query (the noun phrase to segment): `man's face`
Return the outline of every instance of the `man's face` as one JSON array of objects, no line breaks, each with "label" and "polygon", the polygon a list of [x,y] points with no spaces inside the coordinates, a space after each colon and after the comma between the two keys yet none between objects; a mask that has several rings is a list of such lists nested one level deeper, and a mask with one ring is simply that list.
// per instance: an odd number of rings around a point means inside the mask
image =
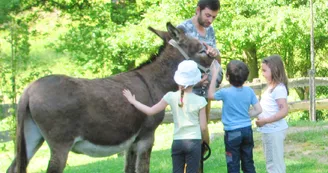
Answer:
[{"label": "man's face", "polygon": [[208,8],[207,7],[200,11],[199,6],[197,9],[198,23],[202,26],[206,28],[210,26],[215,19],[219,11],[220,10],[214,11],[213,11]]}]

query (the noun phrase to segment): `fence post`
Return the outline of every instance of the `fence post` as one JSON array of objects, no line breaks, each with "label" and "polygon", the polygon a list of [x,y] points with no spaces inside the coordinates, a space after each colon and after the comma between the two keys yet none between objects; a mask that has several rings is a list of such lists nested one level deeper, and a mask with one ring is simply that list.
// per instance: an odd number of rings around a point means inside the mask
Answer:
[{"label": "fence post", "polygon": [[309,83],[310,87],[310,120],[312,121],[316,121],[316,108],[315,103],[316,105],[315,97],[316,93],[315,95],[315,60],[314,43],[314,33],[313,10],[313,0],[310,0],[310,4],[311,20],[310,18],[311,24],[311,39],[310,37],[311,44],[310,48],[311,54],[311,70],[309,70],[309,75],[310,81],[309,79],[310,85]]}]

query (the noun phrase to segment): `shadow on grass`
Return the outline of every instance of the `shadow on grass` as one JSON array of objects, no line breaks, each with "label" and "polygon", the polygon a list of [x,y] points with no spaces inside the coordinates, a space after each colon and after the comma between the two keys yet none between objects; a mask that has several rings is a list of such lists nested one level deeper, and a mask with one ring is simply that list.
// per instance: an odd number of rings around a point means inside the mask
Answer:
[{"label": "shadow on grass", "polygon": [[[77,166],[73,166],[67,165],[64,172],[67,173],[77,173],[75,172],[84,173],[99,173],[103,172],[110,173],[117,173],[124,172],[124,159],[125,161],[124,155],[116,158],[109,158],[105,160],[97,161],[90,163],[82,165]],[[204,172],[209,173],[226,172],[226,166],[224,154],[224,149],[220,146],[222,141],[220,140],[216,140],[211,144],[212,152],[211,157],[205,161],[204,166]],[[156,150],[151,153],[150,168],[150,173],[168,173],[172,172],[171,149],[167,149],[163,150]]]},{"label": "shadow on grass", "polygon": [[[116,158],[108,158],[108,159],[77,166],[71,166],[67,165],[65,169],[65,173],[77,173],[75,172],[84,173],[100,173],[104,172],[109,173],[117,173],[124,172],[124,155]],[[287,171],[285,172],[310,173],[327,173],[328,165],[323,165],[319,163],[315,160],[310,160],[306,158],[299,159],[301,160],[296,160],[286,159]],[[227,172],[224,151],[222,147],[217,146],[221,143],[215,142],[211,145],[212,150],[212,154],[210,158],[204,163],[204,172],[208,173]],[[150,164],[150,173],[168,173],[172,172],[172,168],[171,153],[170,149],[165,149],[167,150],[153,151],[152,154]],[[254,157],[256,172],[263,173],[265,172],[265,162],[262,152],[254,152]]]},{"label": "shadow on grass", "polygon": [[[124,172],[124,162],[125,158],[124,156],[120,156],[116,158],[109,158],[105,160],[97,161],[90,163],[82,165],[74,166],[67,165],[64,172],[67,173],[77,173],[75,172],[84,173],[99,173],[103,172],[110,173],[117,173]],[[167,173],[171,172],[172,166],[171,158],[170,149],[165,149],[167,150],[153,151],[151,155],[150,168],[150,172],[159,173]]]},{"label": "shadow on grass", "polygon": [[116,158],[109,158],[105,160],[97,161],[82,165],[74,166],[66,165],[64,172],[67,173],[99,173],[104,172],[111,173],[111,172],[115,173],[124,172],[124,157],[120,157]]}]

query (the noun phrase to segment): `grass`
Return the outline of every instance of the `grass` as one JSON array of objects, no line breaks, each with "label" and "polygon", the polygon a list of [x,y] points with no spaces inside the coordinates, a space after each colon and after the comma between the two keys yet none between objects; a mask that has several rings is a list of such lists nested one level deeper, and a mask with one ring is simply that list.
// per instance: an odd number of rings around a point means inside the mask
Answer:
[{"label": "grass", "polygon": [[[328,167],[328,145],[326,141],[328,140],[328,121],[317,122],[299,121],[297,122],[290,122],[290,127],[288,131],[285,143],[285,160],[287,168],[287,172],[294,173],[327,173]],[[78,172],[83,173],[114,172],[123,172],[124,168],[124,157],[116,155],[103,158],[93,158],[83,155],[76,154],[71,152],[65,169],[65,173],[74,173]],[[173,124],[162,124],[156,131],[156,138],[151,157],[150,172],[155,173],[170,173],[172,168],[170,149],[172,140]],[[221,122],[211,122],[209,126],[213,139],[210,145],[212,149],[212,155],[205,163],[204,168],[204,172],[209,173],[226,172],[226,168],[222,126]],[[48,163],[49,155],[48,147],[45,143],[31,161],[27,172],[34,173],[38,173],[45,172]],[[265,172],[265,162],[261,140],[261,134],[254,129],[254,142],[255,140],[254,157],[256,171],[260,173]],[[0,143],[1,158],[0,163],[0,172],[5,172],[13,158],[13,145],[10,141],[6,143]]]}]

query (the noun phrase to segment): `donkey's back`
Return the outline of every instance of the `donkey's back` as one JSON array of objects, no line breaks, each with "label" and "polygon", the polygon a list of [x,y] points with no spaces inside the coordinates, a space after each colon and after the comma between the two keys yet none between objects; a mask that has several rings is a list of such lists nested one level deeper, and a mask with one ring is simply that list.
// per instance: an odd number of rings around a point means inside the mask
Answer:
[{"label": "donkey's back", "polygon": [[[135,110],[132,106],[128,105],[126,100],[122,96],[121,91],[133,81],[136,85],[133,89],[141,94],[144,98],[149,98],[148,92],[143,91],[143,84],[135,78],[128,79],[126,76],[130,75],[128,72],[119,76],[122,78],[127,78],[128,80],[120,79],[116,77],[90,80],[74,78],[60,75],[55,75],[42,78],[31,84],[22,98],[29,101],[30,116],[40,129],[48,140],[54,139],[56,143],[65,141],[70,142],[78,140],[77,138],[89,141],[96,145],[113,146],[118,145],[130,138],[138,132],[145,120],[146,116],[140,112]],[[143,101],[149,102],[147,99]]]}]

